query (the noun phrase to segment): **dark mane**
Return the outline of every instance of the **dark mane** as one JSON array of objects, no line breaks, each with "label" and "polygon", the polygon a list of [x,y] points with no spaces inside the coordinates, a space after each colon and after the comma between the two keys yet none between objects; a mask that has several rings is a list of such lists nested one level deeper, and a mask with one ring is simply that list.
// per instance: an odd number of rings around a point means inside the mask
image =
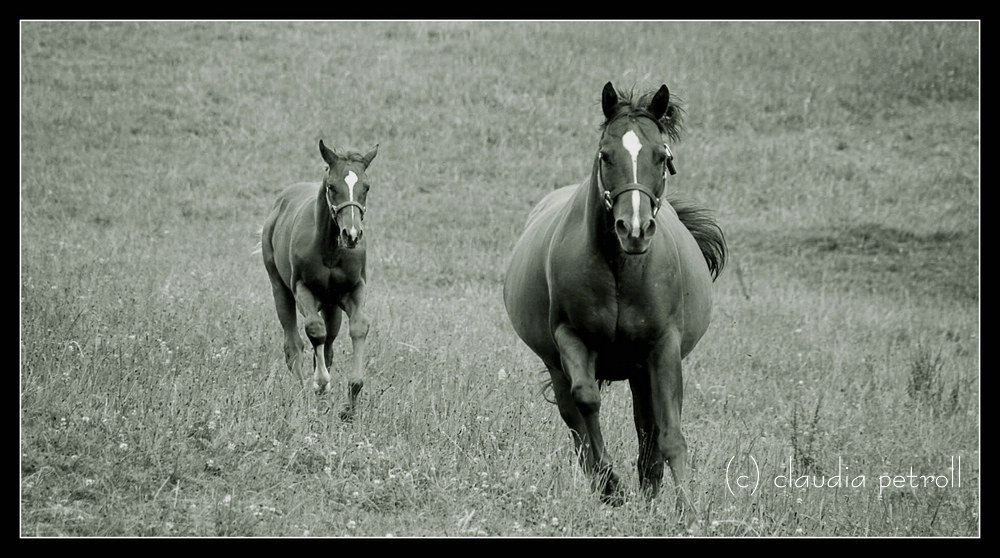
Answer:
[{"label": "dark mane", "polygon": [[683,118],[684,110],[682,106],[682,99],[671,93],[669,105],[662,118],[657,121],[649,111],[648,107],[657,90],[650,90],[637,96],[634,89],[626,90],[616,88],[619,100],[614,115],[603,122],[600,126],[601,132],[613,121],[622,116],[645,116],[655,121],[661,134],[665,134],[673,142],[680,141],[683,128]]},{"label": "dark mane", "polygon": [[700,248],[714,280],[719,276],[725,266],[728,255],[728,249],[724,234],[709,210],[694,203],[686,200],[678,199],[668,194],[668,201],[677,213],[679,219],[691,233]]}]

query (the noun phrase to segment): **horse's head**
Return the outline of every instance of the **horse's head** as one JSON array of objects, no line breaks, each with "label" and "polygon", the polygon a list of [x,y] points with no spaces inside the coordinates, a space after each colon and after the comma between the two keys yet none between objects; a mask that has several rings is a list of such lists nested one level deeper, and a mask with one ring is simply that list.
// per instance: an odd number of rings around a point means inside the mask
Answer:
[{"label": "horse's head", "polygon": [[634,104],[629,100],[621,100],[612,83],[608,82],[602,91],[602,108],[606,118],[597,156],[596,169],[597,185],[605,207],[610,212],[614,230],[623,251],[627,254],[641,254],[646,252],[656,231],[655,217],[665,193],[667,172],[673,173],[672,156],[663,138],[672,133],[661,121],[670,106],[670,94],[666,85],[662,85],[646,103]]},{"label": "horse's head", "polygon": [[323,182],[323,188],[331,216],[339,230],[339,242],[349,248],[355,248],[363,235],[363,224],[366,198],[370,186],[365,172],[377,154],[378,144],[370,151],[363,155],[356,153],[340,154],[326,147],[321,139],[319,145],[321,154],[328,166]]}]

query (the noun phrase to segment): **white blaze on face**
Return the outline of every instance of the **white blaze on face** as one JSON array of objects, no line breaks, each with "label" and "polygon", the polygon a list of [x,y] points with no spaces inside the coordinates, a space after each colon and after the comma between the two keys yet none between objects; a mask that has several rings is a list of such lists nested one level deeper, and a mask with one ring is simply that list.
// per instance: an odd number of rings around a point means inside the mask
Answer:
[{"label": "white blaze on face", "polygon": [[[353,188],[358,180],[358,176],[353,171],[349,171],[344,178],[344,180],[348,187],[349,197],[349,201],[353,201]],[[350,206],[351,214],[351,227],[349,231],[350,236],[355,237],[357,236],[357,230],[354,224],[354,206]]]},{"label": "white blaze on face", "polygon": [[638,155],[642,147],[642,145],[637,135],[633,130],[630,130],[622,136],[622,143],[624,147],[630,154],[632,163],[633,183],[637,183],[637,163]]},{"label": "white blaze on face", "polygon": [[[634,130],[630,130],[622,136],[622,141],[623,147],[630,153],[632,165],[633,183],[638,183],[637,176],[637,162],[639,153],[642,148],[642,144]],[[632,221],[632,234],[638,235],[640,228],[639,216],[640,210],[640,192],[637,190],[632,190],[632,206],[633,210]]]}]

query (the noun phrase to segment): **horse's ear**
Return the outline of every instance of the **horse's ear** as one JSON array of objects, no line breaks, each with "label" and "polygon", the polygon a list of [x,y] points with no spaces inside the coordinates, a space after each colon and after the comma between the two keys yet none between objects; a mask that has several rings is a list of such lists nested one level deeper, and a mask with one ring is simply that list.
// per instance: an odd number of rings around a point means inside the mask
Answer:
[{"label": "horse's ear", "polygon": [[328,165],[332,166],[335,164],[336,158],[335,154],[328,148],[324,144],[323,140],[321,138],[319,141],[319,146],[320,152],[324,160]]},{"label": "horse's ear", "polygon": [[657,120],[660,120],[666,112],[669,106],[670,95],[668,87],[664,84],[658,90],[653,97],[649,105],[649,110]]},{"label": "horse's ear", "polygon": [[609,80],[604,87],[602,93],[602,108],[605,116],[608,120],[614,115],[618,102],[618,95],[613,85]]},{"label": "horse's ear", "polygon": [[366,169],[377,155],[379,144],[376,144],[374,148],[363,156],[363,162]]}]

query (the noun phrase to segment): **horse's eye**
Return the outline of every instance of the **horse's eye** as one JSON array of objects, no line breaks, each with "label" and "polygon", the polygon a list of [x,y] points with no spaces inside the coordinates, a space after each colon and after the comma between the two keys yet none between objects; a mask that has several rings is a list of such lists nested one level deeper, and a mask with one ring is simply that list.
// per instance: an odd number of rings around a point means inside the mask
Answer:
[{"label": "horse's eye", "polygon": [[611,164],[611,161],[610,156],[607,152],[603,151],[599,151],[599,156],[602,162],[609,164]]}]

